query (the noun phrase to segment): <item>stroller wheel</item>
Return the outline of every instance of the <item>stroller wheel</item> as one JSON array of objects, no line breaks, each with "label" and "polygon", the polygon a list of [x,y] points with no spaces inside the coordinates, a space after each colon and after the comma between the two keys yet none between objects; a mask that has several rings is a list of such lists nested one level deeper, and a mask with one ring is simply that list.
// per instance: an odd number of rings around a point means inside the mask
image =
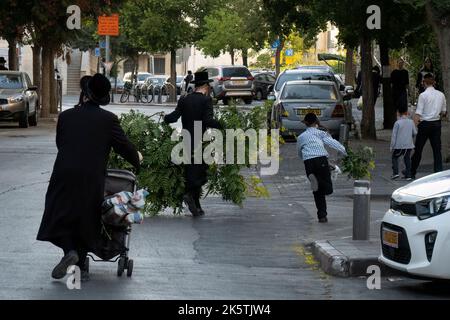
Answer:
[{"label": "stroller wheel", "polygon": [[121,277],[125,269],[125,266],[126,262],[125,258],[120,258],[118,262],[117,276],[120,277]]},{"label": "stroller wheel", "polygon": [[90,261],[89,257],[86,257],[84,264],[84,267],[87,273],[88,272],[89,274],[89,265]]},{"label": "stroller wheel", "polygon": [[131,258],[128,262],[127,271],[127,277],[131,277],[132,275],[133,270],[133,266],[134,264],[132,259]]}]

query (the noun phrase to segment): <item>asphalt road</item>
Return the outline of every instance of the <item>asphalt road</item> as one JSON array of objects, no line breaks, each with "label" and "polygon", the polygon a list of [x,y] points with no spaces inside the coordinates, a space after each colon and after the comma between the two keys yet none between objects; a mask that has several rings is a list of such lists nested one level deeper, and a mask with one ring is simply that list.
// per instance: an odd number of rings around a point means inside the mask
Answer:
[{"label": "asphalt road", "polygon": [[[153,218],[147,218],[144,224],[135,227],[132,234],[130,255],[135,261],[135,270],[132,278],[117,278],[116,273],[117,264],[107,263],[91,263],[91,281],[82,285],[82,290],[68,291],[64,280],[55,281],[50,278],[51,270],[61,257],[62,252],[48,243],[35,241],[43,211],[45,194],[56,153],[54,122],[40,123],[37,128],[21,129],[9,124],[0,126],[0,299],[287,299],[415,299],[450,298],[450,287],[443,285],[404,279],[382,278],[382,290],[368,290],[364,278],[343,279],[331,277],[321,272],[304,245],[315,237],[345,237],[351,235],[351,227],[336,228],[332,221],[324,226],[317,224],[310,195],[300,195],[295,198],[275,194],[271,199],[249,199],[242,209],[223,202],[218,198],[210,198],[205,201],[206,216],[202,219],[193,219],[189,215],[173,216],[167,213]],[[348,199],[334,198],[330,206],[334,220],[339,221],[339,215],[350,215],[351,205]],[[375,202],[373,206],[375,218],[379,220],[388,205],[385,201]],[[166,107],[145,107],[146,113],[172,109]],[[126,112],[130,107],[113,106],[115,112]],[[282,172],[279,181],[290,174]],[[297,177],[300,173],[296,172],[291,174]]]}]

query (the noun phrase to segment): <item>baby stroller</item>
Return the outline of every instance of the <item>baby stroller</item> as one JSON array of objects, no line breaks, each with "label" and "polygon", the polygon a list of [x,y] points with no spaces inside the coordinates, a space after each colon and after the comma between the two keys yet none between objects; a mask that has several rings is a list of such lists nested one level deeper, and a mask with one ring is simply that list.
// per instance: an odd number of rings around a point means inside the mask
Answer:
[{"label": "baby stroller", "polygon": [[[128,257],[131,230],[131,225],[115,225],[109,224],[106,218],[107,213],[114,207],[104,204],[102,208],[102,227],[100,237],[97,242],[96,248],[92,251],[93,255],[89,253],[86,259],[85,269],[89,270],[89,258],[97,262],[118,262],[117,276],[121,277],[126,269],[128,278],[132,276],[133,268],[133,260]],[[136,176],[131,172],[126,170],[108,169],[105,181],[105,200],[119,192],[126,191],[134,193],[137,189]]]}]

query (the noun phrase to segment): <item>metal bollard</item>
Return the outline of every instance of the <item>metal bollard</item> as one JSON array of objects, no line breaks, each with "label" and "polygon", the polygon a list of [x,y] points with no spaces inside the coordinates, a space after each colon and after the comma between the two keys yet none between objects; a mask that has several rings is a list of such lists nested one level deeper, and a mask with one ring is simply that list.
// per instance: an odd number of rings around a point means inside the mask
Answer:
[{"label": "metal bollard", "polygon": [[353,240],[369,240],[370,232],[370,197],[371,191],[370,186],[370,182],[365,180],[356,180],[354,183],[354,192],[353,215]]},{"label": "metal bollard", "polygon": [[162,88],[159,89],[158,98],[158,104],[162,104]]},{"label": "metal bollard", "polygon": [[347,124],[342,124],[341,123],[340,128],[339,140],[341,144],[346,145],[348,141],[349,137],[349,128]]}]

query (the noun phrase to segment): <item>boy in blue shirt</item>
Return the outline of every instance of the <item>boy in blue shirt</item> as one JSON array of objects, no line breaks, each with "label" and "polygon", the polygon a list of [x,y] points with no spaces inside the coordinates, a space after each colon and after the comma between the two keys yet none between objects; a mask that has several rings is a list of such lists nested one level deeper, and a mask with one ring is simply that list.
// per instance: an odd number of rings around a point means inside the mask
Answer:
[{"label": "boy in blue shirt", "polygon": [[312,113],[308,113],[305,117],[303,121],[307,127],[306,131],[298,137],[297,144],[299,157],[304,161],[306,173],[311,183],[311,186],[314,196],[319,222],[324,223],[328,222],[327,215],[326,195],[331,195],[333,192],[333,188],[328,160],[329,155],[324,145],[331,147],[344,155],[347,154],[344,146],[336,140],[332,138],[330,134],[324,131],[319,129],[320,123],[316,115]]}]

